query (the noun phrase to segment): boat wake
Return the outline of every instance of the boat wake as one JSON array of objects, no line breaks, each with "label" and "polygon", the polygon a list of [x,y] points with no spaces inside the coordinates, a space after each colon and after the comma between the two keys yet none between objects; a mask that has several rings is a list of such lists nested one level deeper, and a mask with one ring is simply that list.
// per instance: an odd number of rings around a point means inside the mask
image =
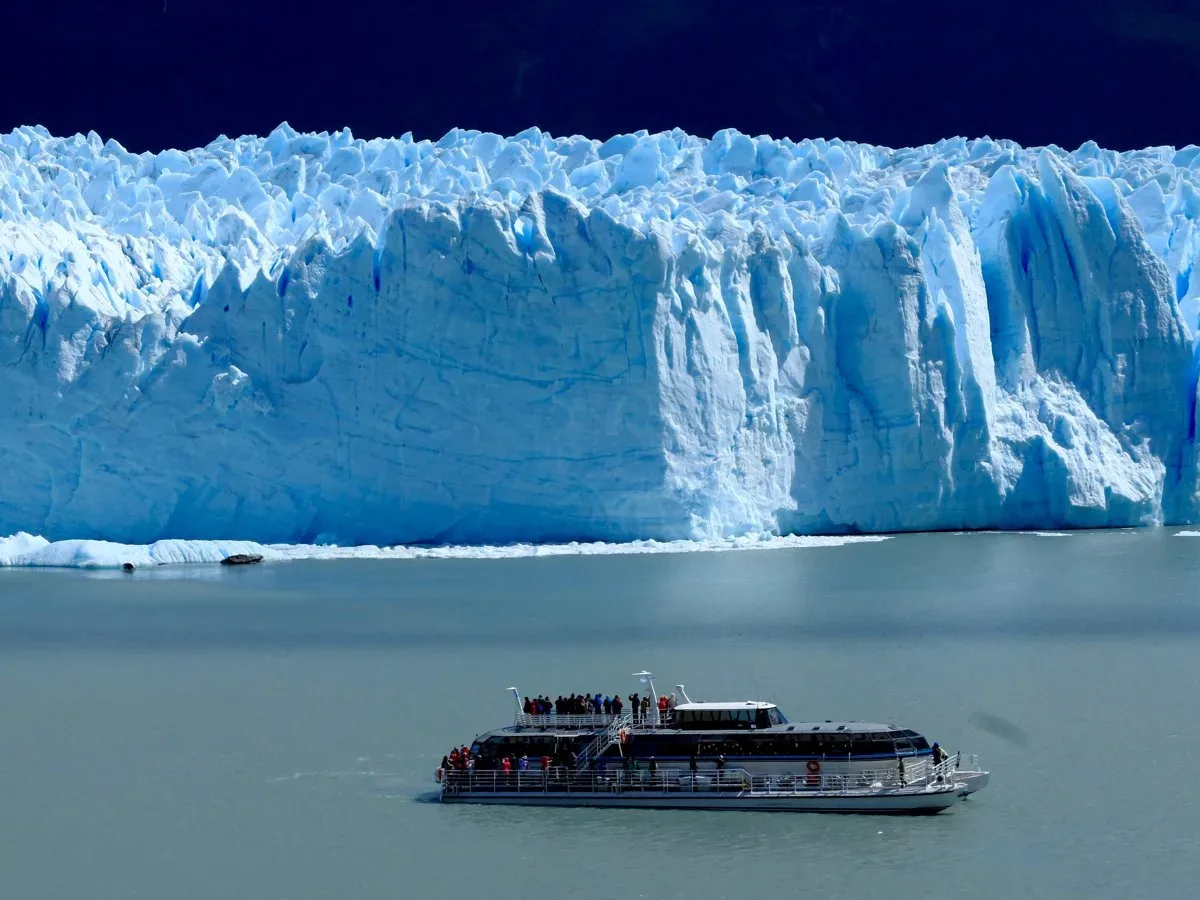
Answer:
[{"label": "boat wake", "polygon": [[411,798],[414,786],[411,779],[395,773],[370,769],[352,769],[299,772],[268,778],[267,784],[278,784],[308,782],[326,786],[351,784],[360,785],[369,793],[381,799]]}]

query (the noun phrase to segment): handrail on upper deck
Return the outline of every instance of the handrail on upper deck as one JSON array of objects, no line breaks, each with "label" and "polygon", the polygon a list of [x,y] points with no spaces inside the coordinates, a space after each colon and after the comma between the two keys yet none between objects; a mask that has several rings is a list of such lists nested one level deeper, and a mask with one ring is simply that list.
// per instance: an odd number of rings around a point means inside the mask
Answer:
[{"label": "handrail on upper deck", "polygon": [[659,720],[657,725],[649,714],[645,716],[623,712],[619,714],[556,714],[534,715],[521,712],[515,714],[514,725],[518,727],[533,728],[554,728],[572,730],[607,728],[615,721],[625,719],[630,729],[654,730],[652,729],[671,727],[674,721],[674,711],[669,709],[659,714]]}]

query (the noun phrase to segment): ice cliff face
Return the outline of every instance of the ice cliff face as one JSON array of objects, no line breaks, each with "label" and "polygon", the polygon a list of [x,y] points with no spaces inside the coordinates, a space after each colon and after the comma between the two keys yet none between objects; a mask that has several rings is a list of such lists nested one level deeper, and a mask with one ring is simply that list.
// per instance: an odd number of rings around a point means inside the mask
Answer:
[{"label": "ice cliff face", "polygon": [[385,543],[700,537],[758,531],[833,532],[947,528],[1096,526],[1196,520],[1194,335],[1200,315],[1199,150],[1026,150],[1007,142],[955,140],[904,151],[826,140],[796,143],[723,132],[706,141],[679,132],[556,140],[534,129],[511,138],[455,131],[436,143],[298,134],[283,125],[267,138],[220,139],[202,150],[134,155],[93,135],[59,140],[34,127],[0,137],[0,531],[143,542],[165,537]]}]

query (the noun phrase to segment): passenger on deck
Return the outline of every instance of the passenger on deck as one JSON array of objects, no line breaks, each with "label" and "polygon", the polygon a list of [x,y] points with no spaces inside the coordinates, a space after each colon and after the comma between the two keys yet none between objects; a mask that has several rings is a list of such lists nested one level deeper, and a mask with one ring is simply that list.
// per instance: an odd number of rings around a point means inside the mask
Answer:
[{"label": "passenger on deck", "polygon": [[638,694],[634,693],[629,696],[631,714],[634,721],[638,721],[640,710],[640,703]]},{"label": "passenger on deck", "polygon": [[512,771],[512,760],[510,756],[506,756],[501,760],[500,769],[503,774],[510,774]]},{"label": "passenger on deck", "polygon": [[619,696],[619,694],[614,694],[612,701],[612,714],[619,716],[623,710],[623,702]]},{"label": "passenger on deck", "polygon": [[658,701],[658,709],[660,713],[665,713],[668,709],[668,698],[665,696],[659,696]]},{"label": "passenger on deck", "polygon": [[722,774],[725,767],[725,757],[723,752],[716,757],[716,766],[719,777]]},{"label": "passenger on deck", "polygon": [[650,699],[648,696],[641,699],[641,713],[643,721],[647,721],[650,707]]},{"label": "passenger on deck", "polygon": [[935,741],[932,745],[932,751],[933,761],[935,765],[942,763],[948,758],[947,752],[942,748],[941,748],[939,743]]},{"label": "passenger on deck", "polygon": [[601,694],[596,693],[592,699],[593,715],[600,715],[603,707],[603,700]]},{"label": "passenger on deck", "polygon": [[528,771],[529,761],[527,754],[523,754],[519,760],[518,767],[520,771]]},{"label": "passenger on deck", "polygon": [[655,774],[658,770],[658,765],[655,756],[651,755],[648,766],[651,775]]},{"label": "passenger on deck", "polygon": [[608,715],[612,714],[612,700],[610,696],[605,696],[602,702],[603,715]]},{"label": "passenger on deck", "polygon": [[544,773],[546,773],[549,771],[551,763],[551,759],[549,755],[544,755],[541,759],[541,768]]},{"label": "passenger on deck", "polygon": [[525,697],[523,707],[522,707],[524,714],[529,715],[534,715],[534,707],[532,701],[527,697]]}]

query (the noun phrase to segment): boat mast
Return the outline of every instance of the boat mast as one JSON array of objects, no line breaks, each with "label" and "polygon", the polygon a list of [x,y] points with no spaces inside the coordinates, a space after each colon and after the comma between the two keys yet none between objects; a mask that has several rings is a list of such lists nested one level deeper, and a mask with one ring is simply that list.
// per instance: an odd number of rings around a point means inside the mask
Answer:
[{"label": "boat mast", "polygon": [[522,704],[521,697],[516,686],[511,686],[506,689],[511,692],[514,698],[515,708],[518,722],[520,721],[520,717],[525,713]]},{"label": "boat mast", "polygon": [[649,723],[654,726],[658,726],[660,723],[658,704],[658,697],[654,683],[652,673],[644,670],[636,673],[633,673],[635,677],[639,677],[642,683],[648,684],[651,695],[651,700],[649,712]]}]

